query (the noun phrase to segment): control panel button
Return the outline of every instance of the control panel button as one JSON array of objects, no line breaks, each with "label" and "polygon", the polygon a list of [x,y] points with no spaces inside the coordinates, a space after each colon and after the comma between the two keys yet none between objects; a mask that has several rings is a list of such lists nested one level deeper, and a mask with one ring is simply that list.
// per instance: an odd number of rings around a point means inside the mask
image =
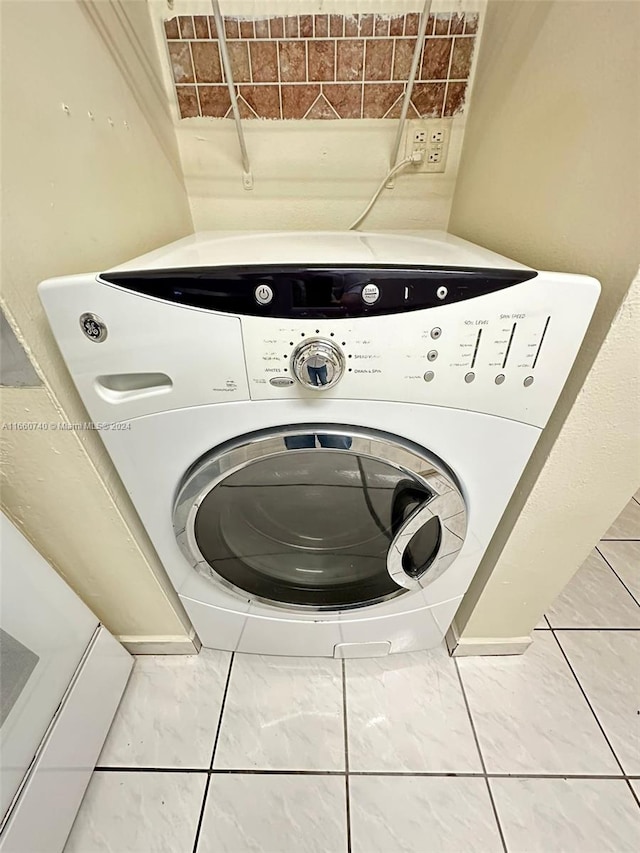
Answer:
[{"label": "control panel button", "polygon": [[436,350],[432,350],[427,353],[427,359],[432,362],[436,360],[438,356],[438,351]]},{"label": "control panel button", "polygon": [[365,285],[362,291],[362,299],[365,303],[369,304],[373,304],[379,299],[380,293],[378,286],[372,283]]},{"label": "control panel button", "polygon": [[441,300],[445,299],[448,294],[448,290],[445,286],[441,286],[437,289],[436,293],[437,297]]},{"label": "control panel button", "polygon": [[294,384],[294,380],[289,377],[280,376],[276,377],[272,377],[269,381],[272,386],[279,387],[286,387],[290,386]]},{"label": "control panel button", "polygon": [[498,374],[495,378],[495,384],[500,385],[505,382],[505,375],[503,374]]},{"label": "control panel button", "polygon": [[442,331],[440,327],[436,327],[431,330],[430,335],[432,339],[438,339],[442,336]]},{"label": "control panel button", "polygon": [[475,373],[473,372],[468,372],[465,376],[464,378],[466,383],[470,383],[474,381],[475,377]]},{"label": "control panel button", "polygon": [[254,294],[256,300],[258,304],[265,305],[269,304],[273,298],[273,291],[271,287],[265,284],[261,284],[256,287]]},{"label": "control panel button", "polygon": [[424,381],[429,382],[433,380],[435,375],[433,371],[428,371],[424,373]]},{"label": "control panel button", "polygon": [[532,385],[534,381],[534,377],[533,376],[529,376],[524,379],[523,386],[528,387]]}]

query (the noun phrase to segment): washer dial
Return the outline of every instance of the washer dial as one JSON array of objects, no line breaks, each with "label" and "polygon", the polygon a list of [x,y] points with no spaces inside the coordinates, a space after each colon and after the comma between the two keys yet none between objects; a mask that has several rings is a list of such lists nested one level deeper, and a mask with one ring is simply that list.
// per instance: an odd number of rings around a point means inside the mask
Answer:
[{"label": "washer dial", "polygon": [[303,342],[296,347],[291,357],[291,370],[296,379],[306,388],[317,391],[327,390],[337,384],[342,377],[345,369],[345,358],[340,348],[331,341],[319,338],[314,338]]}]

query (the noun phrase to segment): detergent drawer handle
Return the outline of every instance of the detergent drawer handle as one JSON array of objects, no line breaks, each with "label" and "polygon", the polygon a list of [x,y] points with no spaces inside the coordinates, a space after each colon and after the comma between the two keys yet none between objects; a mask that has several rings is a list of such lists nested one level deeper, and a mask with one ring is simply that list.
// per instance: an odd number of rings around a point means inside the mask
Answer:
[{"label": "detergent drawer handle", "polygon": [[[413,511],[399,529],[391,542],[387,556],[387,569],[390,576],[399,586],[408,589],[422,588],[436,580],[453,563],[462,548],[466,526],[466,509],[461,495],[455,489],[441,494],[432,494]],[[418,562],[411,546],[415,538],[433,519],[438,526],[436,551],[431,551],[426,558]]]}]

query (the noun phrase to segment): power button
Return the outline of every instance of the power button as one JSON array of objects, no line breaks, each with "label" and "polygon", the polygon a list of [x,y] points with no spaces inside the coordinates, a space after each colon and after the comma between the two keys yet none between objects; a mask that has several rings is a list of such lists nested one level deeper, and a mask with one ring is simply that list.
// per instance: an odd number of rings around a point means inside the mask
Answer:
[{"label": "power button", "polygon": [[263,305],[267,305],[272,301],[273,297],[273,291],[271,287],[265,284],[261,284],[256,287],[254,294],[256,300],[258,304]]}]

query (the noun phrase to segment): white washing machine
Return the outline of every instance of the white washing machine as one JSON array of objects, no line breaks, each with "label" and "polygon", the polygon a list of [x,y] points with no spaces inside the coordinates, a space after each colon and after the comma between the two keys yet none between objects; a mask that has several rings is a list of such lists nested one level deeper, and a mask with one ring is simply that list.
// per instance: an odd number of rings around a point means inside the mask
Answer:
[{"label": "white washing machine", "polygon": [[204,646],[273,655],[370,656],[432,647],[442,640],[564,385],[599,297],[599,282],[584,276],[536,271],[445,233],[339,233],[199,233],[105,272],[53,279],[40,284],[40,296],[70,373]]}]

